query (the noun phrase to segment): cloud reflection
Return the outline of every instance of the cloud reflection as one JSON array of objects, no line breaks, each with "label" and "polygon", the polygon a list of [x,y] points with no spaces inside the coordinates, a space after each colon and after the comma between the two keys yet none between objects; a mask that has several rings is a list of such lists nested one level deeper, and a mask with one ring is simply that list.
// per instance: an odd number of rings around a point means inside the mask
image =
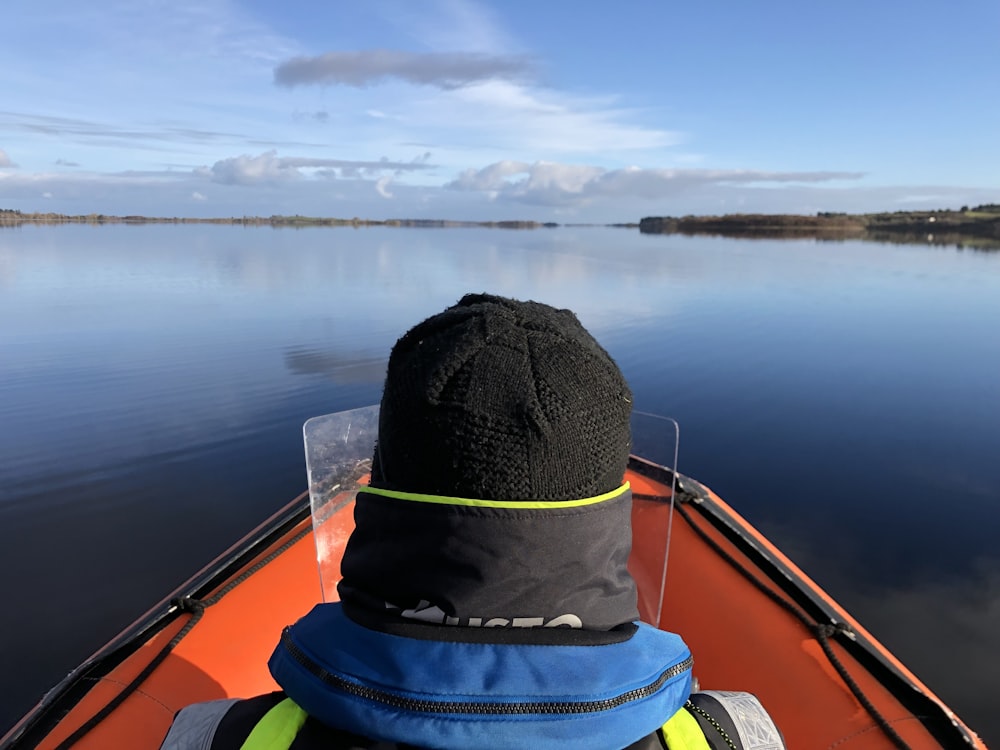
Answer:
[{"label": "cloud reflection", "polygon": [[[1000,739],[1000,718],[996,711],[996,687],[1000,682],[1000,661],[990,654],[1000,628],[1000,558],[977,560],[973,575],[944,581],[932,581],[903,588],[866,591],[852,595],[852,607],[863,619],[863,623],[890,647],[894,653],[951,706],[962,706],[961,718],[986,738]],[[963,673],[960,681],[954,678],[958,668]]]},{"label": "cloud reflection", "polygon": [[[800,535],[780,544],[796,563],[811,576],[951,708],[961,706],[960,717],[987,741],[1000,739],[1000,716],[996,711],[995,687],[1000,683],[1000,661],[989,656],[995,652],[997,636],[1000,631],[1000,557],[980,557],[971,561],[955,560],[952,566],[943,563],[903,582],[860,562],[865,556],[849,544],[841,544],[835,554],[827,544],[811,543]],[[777,534],[768,532],[773,538],[787,534],[787,528]]]},{"label": "cloud reflection", "polygon": [[292,373],[303,375],[321,375],[339,385],[381,383],[384,377],[387,360],[384,356],[373,357],[358,353],[352,354],[342,354],[333,350],[323,350],[297,346],[287,348],[284,353],[285,364]]}]

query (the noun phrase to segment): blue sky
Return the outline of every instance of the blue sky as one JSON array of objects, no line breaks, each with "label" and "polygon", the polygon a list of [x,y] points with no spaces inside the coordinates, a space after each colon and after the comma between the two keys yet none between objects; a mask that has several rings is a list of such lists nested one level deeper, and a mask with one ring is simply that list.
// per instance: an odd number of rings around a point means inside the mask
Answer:
[{"label": "blue sky", "polygon": [[267,0],[35,0],[4,7],[0,65],[0,208],[77,213],[213,216],[293,214],[375,218],[529,219],[574,222],[636,221],[644,215],[892,210],[1000,203],[1000,4],[996,0],[803,2],[708,0],[696,3],[430,0],[274,2]]}]

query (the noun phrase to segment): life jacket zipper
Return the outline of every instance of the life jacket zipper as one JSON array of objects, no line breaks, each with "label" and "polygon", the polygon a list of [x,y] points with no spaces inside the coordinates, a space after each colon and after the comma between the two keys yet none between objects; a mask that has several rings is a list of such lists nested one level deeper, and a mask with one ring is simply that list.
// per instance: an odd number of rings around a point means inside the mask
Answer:
[{"label": "life jacket zipper", "polygon": [[617,708],[628,703],[646,698],[658,692],[667,682],[693,668],[693,658],[689,655],[686,659],[662,672],[654,681],[642,687],[630,690],[612,698],[580,701],[524,701],[518,702],[442,701],[408,698],[353,682],[331,673],[317,664],[293,642],[288,628],[284,628],[280,641],[288,653],[297,663],[322,682],[343,692],[395,708],[419,712],[453,714],[486,714],[490,715],[513,714],[523,715],[538,714],[574,714],[593,713]]}]

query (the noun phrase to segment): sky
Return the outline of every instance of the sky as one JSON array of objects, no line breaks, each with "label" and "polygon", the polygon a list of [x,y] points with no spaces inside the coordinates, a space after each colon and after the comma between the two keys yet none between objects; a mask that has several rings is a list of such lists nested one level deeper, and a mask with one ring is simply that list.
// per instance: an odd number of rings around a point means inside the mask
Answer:
[{"label": "sky", "polygon": [[1000,1],[840,0],[836,3],[724,0],[595,3],[455,0],[284,0],[37,0],[4,4],[0,36],[0,208],[78,214],[217,217],[292,214],[338,217],[629,223],[646,216],[763,212],[884,211],[971,206],[1000,200]]}]

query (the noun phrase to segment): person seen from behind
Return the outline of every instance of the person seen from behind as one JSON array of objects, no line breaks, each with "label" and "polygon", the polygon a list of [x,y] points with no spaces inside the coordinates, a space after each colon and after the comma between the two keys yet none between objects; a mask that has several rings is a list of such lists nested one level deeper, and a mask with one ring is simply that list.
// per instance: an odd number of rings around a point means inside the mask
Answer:
[{"label": "person seen from behind", "polygon": [[476,293],[413,327],[394,345],[388,364],[369,485],[358,492],[354,511],[356,526],[344,552],[338,602],[319,605],[283,633],[268,665],[281,691],[253,698],[193,704],[177,713],[162,750],[268,750],[440,748],[619,750],[742,750],[751,724],[757,750],[785,747],[777,728],[754,697],[745,693],[692,693],[692,654],[679,636],[639,622],[636,586],[626,567],[631,549],[631,497],[624,477],[630,449],[631,392],[618,366],[569,310]]}]

